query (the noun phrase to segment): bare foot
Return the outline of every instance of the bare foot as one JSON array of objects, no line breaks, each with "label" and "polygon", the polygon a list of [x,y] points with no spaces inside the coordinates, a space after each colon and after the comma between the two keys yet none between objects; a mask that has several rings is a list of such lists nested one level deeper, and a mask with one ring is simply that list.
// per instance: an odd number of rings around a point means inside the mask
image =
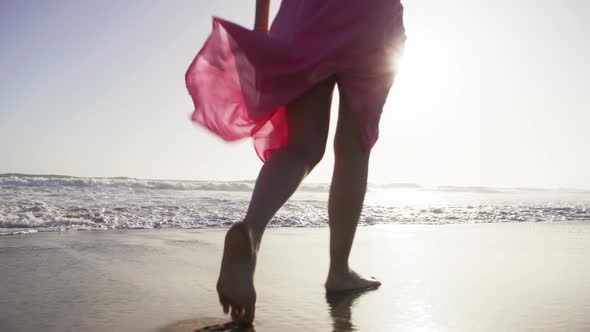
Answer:
[{"label": "bare foot", "polygon": [[341,292],[365,289],[378,288],[382,283],[372,277],[368,278],[363,277],[354,271],[349,269],[348,271],[340,272],[334,272],[330,271],[325,285],[326,291],[330,293],[335,292]]},{"label": "bare foot", "polygon": [[221,270],[217,284],[217,290],[220,302],[223,307],[224,314],[231,312],[232,320],[242,326],[250,326],[254,319],[255,310],[256,294],[253,281],[256,262],[256,252],[254,249],[250,232],[247,226],[241,222],[232,226],[228,231],[225,238],[225,244],[221,266]]}]

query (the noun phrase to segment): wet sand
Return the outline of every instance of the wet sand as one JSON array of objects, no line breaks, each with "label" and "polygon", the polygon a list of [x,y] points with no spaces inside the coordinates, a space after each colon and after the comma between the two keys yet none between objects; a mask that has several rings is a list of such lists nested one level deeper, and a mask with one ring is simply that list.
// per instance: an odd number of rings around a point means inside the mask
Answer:
[{"label": "wet sand", "polygon": [[[423,225],[380,225],[359,228],[351,259],[353,265],[359,272],[378,277],[384,285],[376,291],[327,298],[322,288],[328,265],[328,229],[271,229],[266,233],[259,258],[256,280],[259,295],[254,331],[590,331],[590,226],[589,222],[562,223],[472,224],[431,226]],[[111,231],[47,233],[0,237],[0,331],[174,331],[190,330],[198,326],[222,324],[227,318],[221,313],[214,287],[219,268],[224,232],[219,230],[151,230],[147,231]]]}]

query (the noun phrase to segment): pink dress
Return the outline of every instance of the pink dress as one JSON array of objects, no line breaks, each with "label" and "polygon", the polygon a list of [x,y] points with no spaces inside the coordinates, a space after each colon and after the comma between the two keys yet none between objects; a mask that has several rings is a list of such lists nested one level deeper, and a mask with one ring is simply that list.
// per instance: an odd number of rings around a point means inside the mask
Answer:
[{"label": "pink dress", "polygon": [[283,0],[278,13],[271,26],[269,34],[255,32],[219,18],[213,18],[213,31],[187,71],[186,84],[195,105],[192,120],[204,126],[228,142],[252,136],[257,154],[264,162],[273,151],[287,146],[289,137],[286,113],[286,105],[323,80],[334,76],[351,109],[358,114],[365,148],[371,149],[378,137],[378,126],[381,112],[395,75],[395,56],[402,51],[405,38],[403,19],[403,8],[399,0]]}]

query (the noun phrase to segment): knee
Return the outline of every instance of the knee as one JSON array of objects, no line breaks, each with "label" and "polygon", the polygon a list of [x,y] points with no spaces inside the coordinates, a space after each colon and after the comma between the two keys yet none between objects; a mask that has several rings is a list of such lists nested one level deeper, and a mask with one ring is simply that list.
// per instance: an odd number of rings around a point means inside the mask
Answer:
[{"label": "knee", "polygon": [[368,155],[369,153],[365,147],[363,133],[360,127],[360,122],[357,115],[351,112],[345,111],[341,111],[339,115],[339,120],[338,125],[334,139],[334,154],[337,159],[350,157],[357,158]]},{"label": "knee", "polygon": [[288,149],[291,153],[301,160],[302,160],[305,165],[307,169],[308,173],[321,161],[324,155],[325,151],[325,143],[323,144],[308,145],[304,147],[296,146],[289,146]]},{"label": "knee", "polygon": [[325,145],[320,147],[319,147],[308,153],[307,160],[308,165],[310,169],[316,168],[314,167],[319,164],[321,160],[322,160],[325,153]]},{"label": "knee", "polygon": [[362,137],[357,133],[349,133],[346,135],[336,135],[333,147],[335,159],[340,160],[352,160],[350,159],[359,160],[368,159],[370,154],[370,150],[366,149],[363,143]]},{"label": "knee", "polygon": [[338,157],[343,155],[347,153],[347,150],[349,150],[349,146],[348,148],[347,145],[346,139],[344,139],[341,135],[336,135],[334,139],[333,148],[335,157]]}]

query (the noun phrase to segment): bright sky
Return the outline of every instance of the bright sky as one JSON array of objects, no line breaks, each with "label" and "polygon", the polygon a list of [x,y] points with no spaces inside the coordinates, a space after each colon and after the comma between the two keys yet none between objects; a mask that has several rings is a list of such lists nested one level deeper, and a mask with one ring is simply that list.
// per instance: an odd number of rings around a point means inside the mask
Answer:
[{"label": "bright sky", "polygon": [[[145,178],[223,180],[254,179],[261,165],[249,141],[228,144],[188,121],[193,105],[184,85],[184,73],[211,30],[211,15],[217,15],[249,27],[253,20],[254,0],[94,1],[61,0],[19,1],[0,1],[0,172],[47,173],[86,176],[128,176]],[[402,70],[387,103],[381,123],[381,136],[373,152],[370,171],[371,182],[411,182],[426,185],[445,185],[557,187],[590,188],[590,20],[590,1],[584,0],[407,0],[405,17],[408,39]],[[308,180],[326,182],[331,178],[333,158],[330,148],[322,164],[316,168]],[[278,0],[273,1],[273,15],[278,7]]]}]

